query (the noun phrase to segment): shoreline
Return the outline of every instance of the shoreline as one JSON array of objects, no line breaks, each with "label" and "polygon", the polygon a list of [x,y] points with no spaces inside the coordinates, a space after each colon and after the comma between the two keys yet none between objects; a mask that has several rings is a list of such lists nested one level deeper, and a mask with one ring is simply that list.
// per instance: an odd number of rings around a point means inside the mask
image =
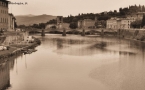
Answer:
[{"label": "shoreline", "polygon": [[33,43],[29,43],[29,44],[23,47],[16,47],[10,46],[11,50],[10,49],[4,52],[4,51],[0,51],[1,52],[3,52],[0,56],[0,63],[3,63],[4,61],[4,59],[9,58],[20,53],[23,53],[23,51],[21,50],[34,48],[40,45],[41,43],[42,42],[38,39],[36,37]]}]

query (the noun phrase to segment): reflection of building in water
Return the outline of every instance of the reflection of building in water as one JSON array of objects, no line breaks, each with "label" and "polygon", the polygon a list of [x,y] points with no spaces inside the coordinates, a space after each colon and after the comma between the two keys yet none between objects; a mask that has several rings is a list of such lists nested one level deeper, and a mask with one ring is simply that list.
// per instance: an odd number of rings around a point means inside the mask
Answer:
[{"label": "reflection of building in water", "polygon": [[63,40],[61,39],[57,39],[57,49],[62,49],[63,47]]},{"label": "reflection of building in water", "polygon": [[9,66],[8,62],[6,62],[1,64],[0,65],[0,90],[6,89],[6,88],[10,87],[10,73]]}]

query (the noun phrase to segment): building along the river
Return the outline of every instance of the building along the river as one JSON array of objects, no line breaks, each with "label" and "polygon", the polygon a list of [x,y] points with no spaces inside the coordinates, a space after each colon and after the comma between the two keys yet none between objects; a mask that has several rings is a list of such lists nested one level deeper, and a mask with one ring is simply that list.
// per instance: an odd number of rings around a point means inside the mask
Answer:
[{"label": "building along the river", "polygon": [[107,21],[107,29],[130,29],[131,27],[130,26],[133,21],[135,21],[135,19],[131,18],[118,18],[114,17],[116,18],[112,18],[108,20]]},{"label": "building along the river", "polygon": [[69,29],[69,23],[64,23],[63,20],[63,16],[57,16],[56,21],[57,21],[56,24],[50,24],[46,25],[45,29],[59,29],[57,30],[61,29],[66,28],[64,29]]},{"label": "building along the river", "polygon": [[8,28],[8,2],[10,1],[5,0],[1,0],[0,3],[0,30],[7,30]]},{"label": "building along the river", "polygon": [[130,26],[131,22],[136,21],[132,19],[122,18],[112,18],[108,20],[107,21],[107,29],[130,29]]},{"label": "building along the river", "polygon": [[137,20],[142,20],[143,18],[144,12],[138,12],[138,13],[130,15],[127,15],[126,18],[118,18],[114,17],[108,20],[107,21],[107,27],[105,28],[110,29],[128,29],[132,28],[130,27],[132,22],[136,21]]},{"label": "building along the river", "polygon": [[83,20],[79,20],[78,23],[78,28],[87,28],[85,29],[91,28],[95,28],[95,22],[97,21],[89,19],[85,19]]},{"label": "building along the river", "polygon": [[14,31],[15,29],[15,21],[16,19],[12,13],[9,13],[8,22],[8,30],[10,31]]}]

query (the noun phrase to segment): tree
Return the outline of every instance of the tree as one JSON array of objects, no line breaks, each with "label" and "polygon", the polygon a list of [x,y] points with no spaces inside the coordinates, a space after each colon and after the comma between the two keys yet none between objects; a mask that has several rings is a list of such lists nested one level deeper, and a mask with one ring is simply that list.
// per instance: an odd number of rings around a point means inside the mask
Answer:
[{"label": "tree", "polygon": [[39,28],[39,25],[37,24],[33,24],[32,27],[35,28]]},{"label": "tree", "polygon": [[137,20],[133,22],[132,21],[131,26],[133,28],[140,28],[142,23],[142,21],[141,20]]},{"label": "tree", "polygon": [[56,24],[57,23],[56,19],[53,19],[49,21],[45,24]]},{"label": "tree", "polygon": [[117,13],[117,10],[114,10],[114,13]]},{"label": "tree", "polygon": [[23,25],[20,25],[16,27],[20,28],[25,28],[27,26]]},{"label": "tree", "polygon": [[46,24],[44,23],[39,23],[39,28],[41,29],[45,29]]},{"label": "tree", "polygon": [[143,28],[145,25],[145,15],[143,15],[143,17],[141,25]]},{"label": "tree", "polygon": [[52,26],[49,28],[56,29],[56,26]]},{"label": "tree", "polygon": [[77,23],[75,22],[71,22],[73,23],[70,23],[69,27],[72,29],[76,29],[77,27]]}]

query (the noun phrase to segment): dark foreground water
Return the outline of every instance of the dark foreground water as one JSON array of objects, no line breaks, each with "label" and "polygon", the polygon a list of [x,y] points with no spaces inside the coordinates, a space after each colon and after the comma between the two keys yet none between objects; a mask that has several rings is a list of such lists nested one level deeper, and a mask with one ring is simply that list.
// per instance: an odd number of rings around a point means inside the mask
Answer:
[{"label": "dark foreground water", "polygon": [[126,40],[121,39],[104,37],[105,38],[89,36],[84,37],[73,35],[71,35],[64,37],[60,35],[47,35],[44,37],[37,36],[42,40],[42,44],[36,48],[38,51],[31,54],[25,55],[21,55],[16,58],[12,58],[11,60],[0,66],[0,88],[6,84],[10,84],[9,90],[145,90],[145,45],[139,42]]}]

